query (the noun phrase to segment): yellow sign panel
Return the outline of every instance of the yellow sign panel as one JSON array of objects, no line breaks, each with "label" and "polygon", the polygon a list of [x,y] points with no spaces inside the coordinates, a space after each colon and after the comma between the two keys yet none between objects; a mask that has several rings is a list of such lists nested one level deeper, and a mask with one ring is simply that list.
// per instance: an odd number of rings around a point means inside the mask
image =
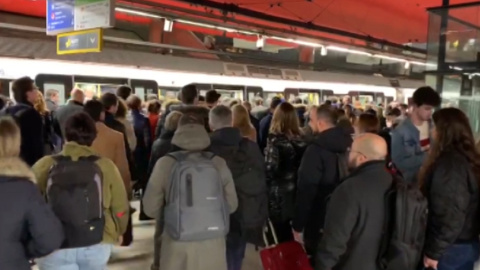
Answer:
[{"label": "yellow sign panel", "polygon": [[88,30],[72,32],[59,34],[57,37],[57,55],[74,54],[94,52],[101,52],[103,47],[103,33],[102,29],[91,29],[93,30]]}]

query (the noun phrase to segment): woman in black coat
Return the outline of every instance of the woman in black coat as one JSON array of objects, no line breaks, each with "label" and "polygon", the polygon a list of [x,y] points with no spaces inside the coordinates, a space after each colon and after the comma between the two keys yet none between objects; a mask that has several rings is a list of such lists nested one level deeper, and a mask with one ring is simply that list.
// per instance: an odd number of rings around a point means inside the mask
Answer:
[{"label": "woman in black coat", "polygon": [[461,110],[454,108],[446,108],[438,111],[433,114],[434,129],[432,133],[433,143],[427,159],[420,173],[420,181],[422,189],[428,200],[429,207],[427,231],[424,249],[424,264],[426,268],[442,270],[473,270],[474,264],[479,257],[480,251],[479,243],[480,223],[479,210],[480,188],[480,155],[476,149],[474,139],[468,118]]},{"label": "woman in black coat", "polygon": [[63,239],[63,230],[60,222],[46,203],[35,183],[34,174],[26,164],[18,158],[20,151],[20,132],[13,119],[0,118],[0,203],[3,207],[0,213],[0,270],[31,270],[29,260],[45,256],[61,247]]},{"label": "woman in black coat", "polygon": [[267,181],[269,192],[269,217],[272,222],[278,237],[279,242],[285,242],[293,240],[292,229],[290,225],[294,215],[297,177],[297,172],[301,162],[302,157],[306,147],[306,144],[302,137],[297,113],[294,107],[288,103],[283,103],[277,107],[273,116],[265,150],[265,156],[267,177]]}]

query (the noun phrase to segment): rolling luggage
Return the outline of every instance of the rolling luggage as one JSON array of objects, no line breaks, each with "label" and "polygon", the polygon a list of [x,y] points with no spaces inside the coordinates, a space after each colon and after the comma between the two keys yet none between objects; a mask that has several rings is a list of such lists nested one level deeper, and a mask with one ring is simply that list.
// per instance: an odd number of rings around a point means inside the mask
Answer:
[{"label": "rolling luggage", "polygon": [[307,255],[304,249],[301,244],[295,241],[288,242],[279,244],[277,238],[275,231],[271,222],[269,220],[268,225],[268,229],[273,239],[274,243],[273,245],[269,245],[265,231],[264,233],[264,239],[266,248],[260,252],[260,256],[264,270],[314,270],[311,266]]}]

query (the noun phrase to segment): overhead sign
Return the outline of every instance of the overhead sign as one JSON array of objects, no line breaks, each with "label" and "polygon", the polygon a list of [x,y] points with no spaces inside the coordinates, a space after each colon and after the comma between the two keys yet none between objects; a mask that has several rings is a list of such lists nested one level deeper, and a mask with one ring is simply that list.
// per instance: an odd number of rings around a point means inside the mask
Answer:
[{"label": "overhead sign", "polygon": [[115,18],[115,13],[114,0],[47,0],[47,35],[55,35],[61,33],[98,28],[108,28],[114,26]]},{"label": "overhead sign", "polygon": [[59,34],[57,37],[57,54],[61,55],[68,54],[74,54],[94,52],[101,52],[103,46],[102,33],[102,29],[95,29],[91,30],[87,30],[68,33]]}]

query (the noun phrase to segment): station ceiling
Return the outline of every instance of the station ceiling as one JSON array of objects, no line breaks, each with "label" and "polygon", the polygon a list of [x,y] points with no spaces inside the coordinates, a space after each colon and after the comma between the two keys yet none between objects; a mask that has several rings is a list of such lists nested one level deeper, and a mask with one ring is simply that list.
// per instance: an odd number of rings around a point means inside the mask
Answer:
[{"label": "station ceiling", "polygon": [[[186,16],[225,25],[247,26],[251,29],[254,24],[255,30],[268,29],[274,29],[287,35],[303,35],[314,38],[329,38],[351,42],[355,40],[365,41],[357,37],[371,37],[399,44],[404,44],[409,42],[422,43],[426,42],[428,21],[427,7],[441,6],[441,0],[297,0],[153,0],[126,0],[117,2],[121,4],[171,12],[180,16]],[[39,17],[45,17],[46,0],[0,0],[0,10]],[[145,23],[150,20],[125,14],[118,14],[117,18],[124,20],[131,20]],[[322,27],[333,28],[341,31],[336,34],[326,33]],[[460,3],[476,2],[472,0],[450,0],[450,4],[462,4]],[[352,33],[354,36],[342,37],[342,31]],[[284,23],[271,21],[272,17],[282,19]],[[480,18],[477,12],[474,16],[477,20]],[[473,19],[477,26],[480,22]]]}]

